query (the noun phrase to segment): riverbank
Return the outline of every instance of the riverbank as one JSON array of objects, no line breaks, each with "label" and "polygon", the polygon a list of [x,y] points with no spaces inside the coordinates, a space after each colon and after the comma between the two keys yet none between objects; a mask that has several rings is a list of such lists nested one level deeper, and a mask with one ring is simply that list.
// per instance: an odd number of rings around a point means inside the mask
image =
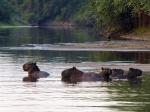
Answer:
[{"label": "riverbank", "polygon": [[150,32],[147,32],[143,33],[133,33],[121,35],[120,38],[133,40],[137,40],[150,41]]},{"label": "riverbank", "polygon": [[109,51],[107,50],[114,51],[144,51],[144,50],[149,51],[150,49],[150,41],[128,40],[116,40],[112,41],[99,41],[93,42],[77,43],[65,43],[49,44],[32,44],[22,45],[21,47],[17,47],[13,48],[12,46],[12,49],[24,49],[22,48],[28,49],[26,48],[30,49],[53,50],[59,50],[74,51],[74,50],[79,51],[83,50],[84,51]]},{"label": "riverbank", "polygon": [[63,43],[59,45],[63,45],[61,47],[67,47],[72,48],[70,47],[75,48],[88,48],[86,49],[91,48],[106,49],[113,49],[111,48],[116,49],[130,49],[128,50],[133,49],[150,49],[150,41],[145,41],[137,40],[139,41],[133,40],[116,40],[112,41],[99,41],[95,42],[79,43],[67,43],[69,44],[65,43],[63,44]]},{"label": "riverbank", "polygon": [[150,52],[150,41],[133,40],[114,40],[112,41],[100,41],[92,42],[76,43],[65,43],[49,44],[26,44],[16,47],[1,47],[1,50],[41,50],[58,51],[106,51],[129,52]]}]

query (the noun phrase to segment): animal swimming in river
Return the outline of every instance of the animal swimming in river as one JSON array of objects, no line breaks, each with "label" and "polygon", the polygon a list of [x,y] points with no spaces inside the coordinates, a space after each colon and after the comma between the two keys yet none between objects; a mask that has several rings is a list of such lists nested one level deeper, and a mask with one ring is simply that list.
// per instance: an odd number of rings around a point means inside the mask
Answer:
[{"label": "animal swimming in river", "polygon": [[23,81],[26,82],[34,82],[38,81],[39,78],[45,78],[49,76],[50,74],[44,71],[40,71],[39,67],[37,66],[36,62],[28,62],[23,65],[23,70],[28,72],[28,76],[23,78]]},{"label": "animal swimming in river", "polygon": [[129,68],[129,70],[127,74],[127,78],[128,80],[133,82],[137,80],[141,75],[142,77],[142,70],[133,68]]},{"label": "animal swimming in river", "polygon": [[134,68],[129,68],[128,72],[126,74],[124,70],[120,69],[116,69],[106,68],[102,68],[102,73],[105,74],[110,74],[108,75],[104,75],[107,76],[109,76],[109,78],[107,77],[106,78],[105,80],[110,79],[108,80],[117,80],[115,79],[119,80],[117,79],[122,80],[127,79],[129,82],[130,83],[134,84],[141,83],[142,79],[141,77],[142,75],[142,70]]},{"label": "animal swimming in river", "polygon": [[111,69],[112,71],[111,78],[114,79],[126,79],[125,71],[122,69],[118,69],[114,68],[116,69]]},{"label": "animal swimming in river", "polygon": [[109,76],[111,73],[107,72],[109,71],[105,72],[105,71],[102,67],[102,72],[100,73],[89,72],[85,72],[81,71],[75,67],[71,67],[73,68],[69,68],[63,71],[62,70],[61,76],[61,80],[68,83],[74,83],[86,81],[108,81],[106,82],[110,81]]}]

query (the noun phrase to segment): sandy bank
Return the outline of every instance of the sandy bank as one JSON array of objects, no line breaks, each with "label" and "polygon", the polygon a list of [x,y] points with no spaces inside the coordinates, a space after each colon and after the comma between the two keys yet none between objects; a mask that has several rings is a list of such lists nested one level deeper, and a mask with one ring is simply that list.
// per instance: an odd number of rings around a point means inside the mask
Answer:
[{"label": "sandy bank", "polygon": [[128,40],[124,41],[126,40],[120,41],[122,40],[118,41],[120,40],[116,41],[117,40],[113,41],[100,41],[96,42],[82,43],[71,43],[65,44],[67,43],[63,44],[63,43],[59,45],[62,45],[62,47],[67,47],[71,48],[69,47],[76,48],[90,48],[88,49],[92,48],[105,49],[103,48],[108,49],[114,49],[112,48],[116,49],[114,48],[119,49],[130,49],[128,50],[133,49],[150,49],[150,41],[142,41]]},{"label": "sandy bank", "polygon": [[11,47],[9,48],[14,50],[17,49],[23,50],[25,49],[32,50],[45,50],[62,51],[123,51],[127,52],[134,51],[150,51],[150,41],[142,41],[128,40],[124,41],[126,40],[115,41],[117,40],[113,41],[99,41],[93,42],[77,43],[66,43],[50,44],[30,44],[24,45],[20,47]]},{"label": "sandy bank", "polygon": [[150,32],[147,32],[139,34],[134,33],[121,35],[120,37],[125,39],[136,40],[141,40],[150,41]]},{"label": "sandy bank", "polygon": [[140,52],[144,51],[146,52],[150,52],[150,41],[139,41],[131,40],[126,41],[122,40],[124,41],[100,41],[94,42],[78,43],[66,43],[50,44],[31,44],[23,45],[19,47],[1,47],[0,50],[42,50],[59,51],[115,51],[120,52],[118,51],[123,52],[136,52],[140,51]]}]

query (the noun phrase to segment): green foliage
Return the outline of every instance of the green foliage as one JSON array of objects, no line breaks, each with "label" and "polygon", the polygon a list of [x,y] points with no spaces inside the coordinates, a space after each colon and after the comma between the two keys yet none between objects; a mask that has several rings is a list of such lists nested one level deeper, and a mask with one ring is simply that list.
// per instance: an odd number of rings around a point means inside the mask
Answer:
[{"label": "green foliage", "polygon": [[139,13],[144,13],[148,15],[149,13],[150,15],[150,1],[144,0],[91,0],[91,9],[93,12],[95,18],[96,24],[96,28],[98,29],[102,28],[109,32],[111,32],[119,30],[127,30],[127,31],[133,28],[134,23],[135,19]]},{"label": "green foliage", "polygon": [[120,21],[118,20],[120,15],[120,14],[125,13],[126,13],[127,5],[126,7],[126,2],[122,0],[106,0],[108,1],[104,0],[92,0],[91,3],[92,9],[94,13],[96,22],[96,26],[98,29],[104,27],[102,28],[107,29],[108,32],[110,32],[114,30],[121,29],[119,28],[121,27],[116,24]]},{"label": "green foliage", "polygon": [[148,0],[128,0],[127,4],[130,8],[131,6],[133,10],[133,13],[138,13],[142,11],[144,11],[146,13],[150,14],[150,1]]},{"label": "green foliage", "polygon": [[45,20],[60,21],[71,21],[73,17],[80,8],[81,8],[84,2],[85,4],[87,0],[80,0],[82,1],[76,0],[20,0],[22,1],[18,1],[20,13],[21,13],[21,18],[22,16],[23,20],[27,21],[31,24],[37,24],[47,21]]},{"label": "green foliage", "polygon": [[94,19],[93,15],[93,11],[89,8],[91,8],[90,5],[90,0],[86,0],[86,2],[84,1],[83,0],[81,4],[80,2],[80,9],[79,7],[73,16],[72,20],[77,24],[80,25],[84,25],[93,26],[94,25],[94,21],[96,21],[92,19]]},{"label": "green foliage", "polygon": [[150,15],[150,0],[0,0],[0,23],[18,23],[25,24],[38,25],[47,21],[47,20],[52,21],[63,21],[72,22],[79,25],[83,25],[94,26],[98,30],[105,29],[104,31],[112,32],[118,30],[130,30],[133,26],[136,17],[137,18],[140,13],[144,13],[148,15]]},{"label": "green foliage", "polygon": [[7,23],[11,21],[12,18],[10,17],[14,14],[15,10],[13,9],[12,2],[13,1],[9,2],[9,0],[0,0],[0,21],[3,22]]},{"label": "green foliage", "polygon": [[134,33],[140,35],[141,34],[145,34],[150,32],[150,29],[144,27],[140,27],[136,29],[135,28]]}]

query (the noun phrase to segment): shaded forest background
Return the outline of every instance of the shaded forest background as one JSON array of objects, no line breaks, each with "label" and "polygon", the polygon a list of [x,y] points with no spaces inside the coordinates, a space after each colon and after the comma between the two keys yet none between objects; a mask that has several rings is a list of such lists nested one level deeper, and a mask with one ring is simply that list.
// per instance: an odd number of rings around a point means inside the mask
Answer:
[{"label": "shaded forest background", "polygon": [[70,23],[74,25],[85,26],[93,27],[104,32],[125,31],[127,32],[135,28],[144,27],[149,28],[150,24],[150,0],[0,0],[0,25],[6,25],[4,24],[13,25],[47,25],[44,23],[51,22],[55,22],[59,21]]}]

